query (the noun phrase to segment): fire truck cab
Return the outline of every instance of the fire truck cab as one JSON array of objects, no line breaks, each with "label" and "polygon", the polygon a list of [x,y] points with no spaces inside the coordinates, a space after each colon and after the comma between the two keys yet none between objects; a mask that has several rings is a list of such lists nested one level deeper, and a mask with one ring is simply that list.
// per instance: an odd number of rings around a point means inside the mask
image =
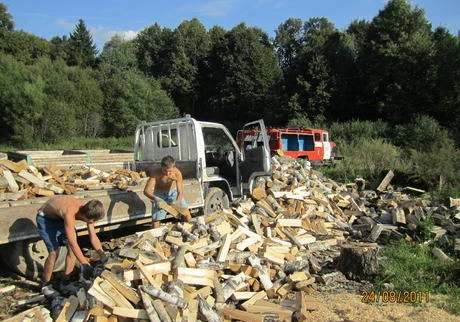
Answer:
[{"label": "fire truck cab", "polygon": [[301,127],[286,127],[284,128],[267,128],[267,133],[269,137],[269,144],[271,152],[281,151],[285,155],[295,158],[302,158],[310,161],[314,163],[325,163],[334,159],[334,152],[336,145],[334,142],[330,141],[329,132],[326,130]]}]

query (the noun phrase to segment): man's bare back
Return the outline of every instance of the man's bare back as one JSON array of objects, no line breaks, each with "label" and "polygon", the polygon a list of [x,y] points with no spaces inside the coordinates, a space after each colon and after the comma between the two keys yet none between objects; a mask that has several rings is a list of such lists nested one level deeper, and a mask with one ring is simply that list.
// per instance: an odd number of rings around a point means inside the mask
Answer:
[{"label": "man's bare back", "polygon": [[76,215],[81,207],[85,204],[82,200],[70,197],[60,196],[56,196],[47,201],[40,209],[45,215],[47,217],[51,219],[64,219],[66,214],[72,214]]}]

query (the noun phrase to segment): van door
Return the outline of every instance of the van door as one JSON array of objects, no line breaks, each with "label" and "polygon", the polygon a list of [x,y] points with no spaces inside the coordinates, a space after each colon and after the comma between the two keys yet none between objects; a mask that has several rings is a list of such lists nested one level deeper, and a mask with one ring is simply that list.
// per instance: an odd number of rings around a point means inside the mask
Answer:
[{"label": "van door", "polygon": [[240,164],[240,171],[243,185],[247,185],[248,190],[252,188],[252,184],[255,178],[259,176],[271,175],[271,167],[269,145],[269,140],[263,120],[258,120],[245,124],[243,130],[239,132],[240,138],[238,141],[240,146],[239,147],[242,154],[242,161]]},{"label": "van door", "polygon": [[323,142],[324,154],[323,159],[325,160],[329,160],[331,157],[331,153],[332,149],[331,145],[329,141],[329,134],[327,133],[323,133]]}]

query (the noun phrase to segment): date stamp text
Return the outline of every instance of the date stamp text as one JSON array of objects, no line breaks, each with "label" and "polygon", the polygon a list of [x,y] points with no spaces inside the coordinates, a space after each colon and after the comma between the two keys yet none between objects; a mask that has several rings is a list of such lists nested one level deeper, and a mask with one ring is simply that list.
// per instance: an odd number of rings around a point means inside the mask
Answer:
[{"label": "date stamp text", "polygon": [[409,290],[405,291],[385,290],[381,290],[377,291],[371,290],[373,291],[361,291],[361,302],[366,303],[428,303],[430,299],[430,291],[411,291]]}]

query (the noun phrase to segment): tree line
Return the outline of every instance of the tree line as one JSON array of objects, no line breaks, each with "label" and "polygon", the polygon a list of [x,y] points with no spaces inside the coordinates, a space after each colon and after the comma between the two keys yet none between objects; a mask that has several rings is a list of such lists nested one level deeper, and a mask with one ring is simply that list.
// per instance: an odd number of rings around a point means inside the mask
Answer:
[{"label": "tree line", "polygon": [[321,125],[357,120],[379,122],[403,128],[422,116],[433,119],[459,143],[460,87],[460,39],[441,26],[433,30],[422,8],[412,7],[408,0],[389,0],[372,20],[355,20],[344,30],[339,30],[327,18],[290,18],[280,24],[272,39],[265,31],[242,23],[228,30],[215,26],[207,30],[198,19],[185,20],[175,29],[166,28],[154,23],[138,33],[134,39],[128,41],[116,36],[105,43],[103,50],[99,53],[83,20],[79,20],[72,33],[47,40],[14,28],[14,21],[4,4],[0,3],[0,93],[1,141],[20,146],[32,146],[34,142],[54,142],[63,137],[124,137],[133,135],[136,124],[142,120],[151,121],[190,114],[196,119],[223,122],[233,131],[246,122],[262,117],[269,126],[283,126],[288,124]]}]

